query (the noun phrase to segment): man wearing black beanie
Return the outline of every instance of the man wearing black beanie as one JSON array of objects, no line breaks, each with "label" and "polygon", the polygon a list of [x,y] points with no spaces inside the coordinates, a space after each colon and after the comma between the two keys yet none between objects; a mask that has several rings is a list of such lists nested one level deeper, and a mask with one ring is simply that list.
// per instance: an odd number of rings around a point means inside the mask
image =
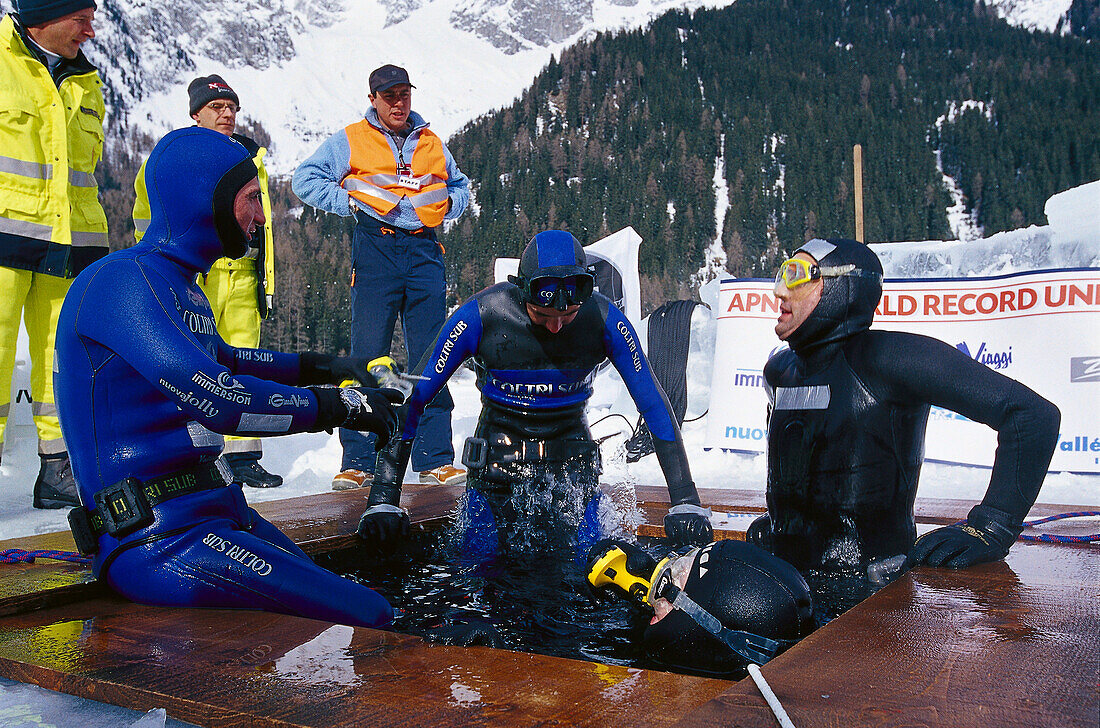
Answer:
[{"label": "man wearing black beanie", "polygon": [[103,150],[104,103],[99,74],[80,49],[82,44],[96,35],[92,25],[97,4],[92,0],[14,0],[15,11],[0,21],[0,108],[15,111],[22,124],[10,127],[0,155],[0,291],[0,382],[0,448],[11,400],[10,388],[20,317],[26,321],[32,362],[31,393],[41,466],[32,493],[35,508],[57,508],[80,505],[55,407],[52,382],[54,338],[61,303],[74,276],[108,251],[107,226],[94,174]]},{"label": "man wearing black beanie", "polygon": [[[188,86],[189,114],[198,126],[219,132],[242,144],[251,155],[257,170],[266,222],[254,232],[246,254],[238,259],[223,257],[215,261],[208,273],[199,276],[198,282],[209,300],[216,320],[219,334],[230,345],[250,349],[259,347],[261,321],[269,314],[274,285],[274,255],[271,206],[268,191],[268,175],[264,162],[267,150],[252,139],[236,132],[236,120],[240,105],[239,96],[220,75],[195,78]],[[233,473],[234,481],[250,487],[265,488],[281,486],[282,476],[268,472],[260,463],[262,452],[261,439],[227,435],[224,456]],[[134,208],[135,238],[140,242],[151,217],[143,164],[135,180],[136,199]]]}]

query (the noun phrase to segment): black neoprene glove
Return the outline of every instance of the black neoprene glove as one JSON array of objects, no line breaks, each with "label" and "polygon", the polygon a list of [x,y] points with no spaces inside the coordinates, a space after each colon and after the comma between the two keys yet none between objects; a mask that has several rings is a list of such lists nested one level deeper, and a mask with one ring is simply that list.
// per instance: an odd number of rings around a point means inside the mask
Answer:
[{"label": "black neoprene glove", "polygon": [[380,549],[389,547],[408,536],[410,525],[408,515],[400,506],[401,485],[411,454],[412,440],[396,440],[391,444],[379,451],[375,471],[368,498],[368,507],[362,516],[357,529],[357,536]]},{"label": "black neoprene glove", "polygon": [[1022,526],[1008,514],[988,506],[978,505],[969,512],[966,524],[943,527],[924,535],[916,541],[907,558],[905,568],[921,565],[959,569],[1002,559],[1021,532]]},{"label": "black neoprene glove", "polygon": [[306,352],[299,355],[299,385],[340,384],[349,380],[355,381],[366,387],[378,387],[378,383],[368,370],[368,359],[364,357],[346,356],[342,357],[314,352]]},{"label": "black neoprene glove", "polygon": [[328,387],[307,387],[318,400],[318,413],[315,430],[330,430],[336,426],[375,433],[378,437],[377,447],[382,447],[396,434],[398,427],[398,415],[393,405],[403,401],[403,395],[396,390],[359,387],[336,388]]},{"label": "black neoprene glove", "polygon": [[430,641],[439,644],[467,647],[477,645],[495,648],[501,648],[506,647],[504,641],[496,627],[487,621],[472,618],[450,623],[427,629],[423,636]]},{"label": "black neoprene glove", "polygon": [[671,507],[663,520],[666,536],[676,545],[686,545],[703,546],[713,541],[713,530],[710,520],[711,512],[710,508],[704,508],[696,503],[684,502]]},{"label": "black neoprene glove", "polygon": [[399,421],[394,405],[403,402],[403,395],[395,389],[376,389],[364,387],[348,387],[341,389],[340,397],[348,408],[348,416],[341,426],[350,429],[372,432],[377,435],[377,448],[383,448],[397,433]]}]

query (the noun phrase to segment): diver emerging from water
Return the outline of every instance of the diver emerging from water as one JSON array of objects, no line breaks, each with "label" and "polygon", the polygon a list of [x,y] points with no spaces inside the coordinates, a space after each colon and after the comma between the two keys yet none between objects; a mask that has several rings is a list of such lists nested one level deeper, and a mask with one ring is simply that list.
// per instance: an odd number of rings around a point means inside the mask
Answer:
[{"label": "diver emerging from water", "polygon": [[[904,332],[869,330],[882,292],[882,265],[873,251],[855,240],[812,240],[780,267],[774,290],[782,305],[775,333],[791,347],[771,356],[763,371],[771,406],[768,434],[767,515],[750,525],[748,539],[804,570],[866,569],[887,563],[961,568],[1003,558],[1022,529],[1022,521],[1036,499],[1057,441],[1060,413],[1054,405],[1025,386],[990,369],[939,340]],[[929,409],[933,404],[994,428],[998,433],[998,445],[988,489],[983,500],[970,511],[966,524],[939,528],[917,540],[913,510]]]},{"label": "diver emerging from water", "polygon": [[[522,254],[517,277],[486,288],[464,303],[447,321],[415,373],[423,376],[410,396],[400,440],[381,452],[368,503],[357,533],[366,540],[385,545],[408,532],[408,517],[399,506],[400,488],[421,413],[462,362],[473,357],[483,406],[474,436],[467,440],[463,458],[470,474],[460,522],[466,524],[466,551],[495,553],[499,545],[517,545],[511,538],[531,539],[532,509],[559,524],[546,533],[571,529],[569,546],[581,555],[601,536],[598,520],[600,465],[598,447],[592,440],[584,414],[595,369],[608,358],[617,369],[653,435],[656,453],[669,489],[671,507],[664,520],[666,534],[677,543],[705,544],[712,538],[709,510],[701,507],[679,431],[665,394],[654,377],[632,325],[608,298],[593,290],[594,280],[581,244],[567,232],[552,230],[535,235]],[[544,543],[551,551],[566,544]]]},{"label": "diver emerging from water", "polygon": [[740,541],[728,540],[671,552],[659,562],[635,544],[607,538],[590,549],[586,578],[592,586],[618,593],[644,609],[652,609],[654,614],[642,637],[646,656],[660,667],[726,678],[741,674],[748,664],[763,664],[813,631],[813,606],[809,587],[793,566],[755,546]]}]

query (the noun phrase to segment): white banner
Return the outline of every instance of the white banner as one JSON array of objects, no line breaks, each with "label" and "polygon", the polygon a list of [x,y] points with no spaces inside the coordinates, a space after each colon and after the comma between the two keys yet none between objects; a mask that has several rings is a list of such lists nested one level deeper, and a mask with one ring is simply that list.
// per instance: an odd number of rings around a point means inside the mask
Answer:
[{"label": "white banner", "polygon": [[[903,279],[886,281],[873,328],[913,332],[939,338],[994,370],[1023,383],[1056,404],[1062,412],[1060,435],[1050,470],[1100,474],[1100,277],[1100,268],[1033,272],[973,279]],[[758,453],[766,450],[766,396],[763,389],[762,369],[769,356],[783,346],[773,332],[779,309],[772,282],[758,279],[728,279],[721,282],[717,312],[718,325],[706,447]],[[926,443],[926,460],[990,467],[994,460],[996,431],[949,411],[933,408],[929,418]]]}]

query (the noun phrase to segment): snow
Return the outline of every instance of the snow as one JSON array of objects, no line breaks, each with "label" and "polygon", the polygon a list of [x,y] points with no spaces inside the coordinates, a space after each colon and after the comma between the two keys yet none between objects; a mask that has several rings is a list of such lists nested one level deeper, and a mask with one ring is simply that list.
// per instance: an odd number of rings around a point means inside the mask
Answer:
[{"label": "snow", "polygon": [[[274,60],[256,61],[262,68],[247,65],[240,55],[220,46],[235,41],[231,38],[196,42],[179,50],[187,57],[164,59],[169,67],[162,69],[116,67],[121,28],[104,29],[102,51],[91,52],[92,60],[110,69],[112,81],[124,96],[138,96],[125,102],[129,123],[157,138],[170,130],[189,123],[186,86],[196,75],[221,74],[237,92],[243,105],[239,123],[257,119],[273,137],[267,168],[275,175],[288,175],[330,134],[360,118],[368,106],[368,77],[371,69],[388,62],[406,67],[416,88],[413,105],[445,140],[475,118],[513,103],[549,61],[571,45],[605,31],[643,27],[670,9],[722,8],[734,0],[593,0],[576,33],[539,45],[523,37],[521,14],[512,2],[425,0],[402,8],[376,0],[345,0],[320,10],[289,2],[268,8],[249,3],[251,26],[292,45],[288,59],[273,51]],[[995,11],[1009,23],[1051,32],[1068,10],[1071,0],[992,0]],[[118,6],[123,18],[132,23],[150,22],[150,8],[139,0],[131,0]],[[153,62],[164,51],[156,39],[134,38],[135,53]],[[227,20],[217,3],[201,3],[194,11],[215,28]],[[464,20],[483,27],[490,23],[499,31],[498,45],[455,22],[456,12]],[[552,22],[527,35],[550,36]],[[506,47],[512,41],[519,50]]]},{"label": "snow", "polygon": [[992,6],[997,14],[1012,25],[1025,27],[1035,30],[1053,32],[1056,28],[1059,21],[1068,14],[1072,0],[991,0],[988,4]]},{"label": "snow", "polygon": [[[368,105],[368,76],[374,68],[389,62],[407,68],[414,86],[414,108],[428,120],[434,132],[446,139],[476,117],[513,103],[548,62],[566,48],[601,31],[643,27],[668,10],[724,7],[733,0],[639,0],[633,3],[593,2],[590,21],[570,37],[540,47],[511,34],[524,48],[511,54],[472,32],[454,26],[453,11],[478,12],[472,4],[457,8],[450,0],[429,0],[414,7],[400,22],[386,26],[387,6],[379,0],[346,0],[335,22],[298,28],[293,37],[294,57],[262,69],[244,66],[232,59],[201,56],[195,47],[190,49],[196,70],[180,74],[169,89],[150,94],[128,109],[130,121],[156,138],[174,128],[192,123],[187,114],[187,84],[197,75],[221,74],[237,92],[243,105],[239,123],[257,119],[272,136],[273,143],[267,166],[273,175],[289,175],[327,136],[362,117]],[[510,10],[508,4],[483,10],[482,23]],[[507,17],[496,24],[507,34]]]}]

